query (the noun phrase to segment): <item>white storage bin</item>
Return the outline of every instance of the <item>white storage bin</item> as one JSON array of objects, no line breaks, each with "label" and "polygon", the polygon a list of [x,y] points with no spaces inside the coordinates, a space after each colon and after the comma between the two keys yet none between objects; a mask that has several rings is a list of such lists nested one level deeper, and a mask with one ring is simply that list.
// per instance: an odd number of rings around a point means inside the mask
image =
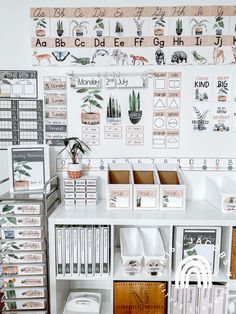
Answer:
[{"label": "white storage bin", "polygon": [[158,228],[140,228],[140,232],[142,240],[143,247],[144,259],[145,270],[148,275],[155,276],[159,276],[163,275],[166,263],[165,254],[164,244],[159,230]]},{"label": "white storage bin", "polygon": [[206,199],[213,205],[218,209],[225,213],[236,213],[236,184],[234,180],[228,177],[213,177],[211,178],[207,177],[206,180]]},{"label": "white storage bin", "polygon": [[101,310],[101,304],[102,298],[100,293],[84,292],[73,292],[69,294],[63,313],[64,314],[79,314],[77,313],[84,314],[99,314]]},{"label": "white storage bin", "polygon": [[159,188],[160,182],[157,173],[155,165],[151,164],[144,164],[140,163],[138,164],[133,164],[133,177],[134,181],[133,190],[133,209],[138,210],[155,210],[159,209]]},{"label": "white storage bin", "polygon": [[107,183],[107,209],[115,209],[132,210],[132,197],[133,181],[132,168],[130,164],[108,164]]},{"label": "white storage bin", "polygon": [[186,210],[186,184],[182,172],[177,164],[158,164],[157,169],[160,182],[160,210]]},{"label": "white storage bin", "polygon": [[141,240],[139,230],[138,228],[121,228],[120,231],[120,238],[121,254],[123,266],[124,273],[127,275],[136,275],[140,273],[141,272],[142,264],[142,253]]}]

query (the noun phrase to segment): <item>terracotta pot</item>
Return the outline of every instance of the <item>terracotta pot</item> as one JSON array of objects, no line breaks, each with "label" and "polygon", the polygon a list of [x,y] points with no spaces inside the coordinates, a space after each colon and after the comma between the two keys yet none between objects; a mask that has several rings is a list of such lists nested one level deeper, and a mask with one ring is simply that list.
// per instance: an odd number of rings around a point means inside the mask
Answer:
[{"label": "terracotta pot", "polygon": [[23,180],[21,181],[14,181],[14,189],[17,191],[29,190],[29,181],[27,180]]},{"label": "terracotta pot", "polygon": [[155,28],[154,31],[154,36],[163,36],[164,32],[164,29],[162,28]]},{"label": "terracotta pot", "polygon": [[225,95],[222,95],[218,96],[218,101],[226,101],[227,100]]},{"label": "terracotta pot", "polygon": [[196,27],[195,30],[195,35],[202,35],[203,31],[202,27]]},{"label": "terracotta pot", "polygon": [[81,163],[77,163],[75,164],[69,163],[67,166],[67,173],[69,178],[73,179],[80,178],[82,175],[82,165]]},{"label": "terracotta pot", "polygon": [[81,37],[79,36],[83,36],[83,28],[76,28],[76,31],[75,29],[76,36]]},{"label": "terracotta pot", "polygon": [[40,37],[44,37],[45,35],[45,30],[36,30],[36,36]]},{"label": "terracotta pot", "polygon": [[100,124],[100,113],[98,112],[95,113],[81,112],[81,120],[82,124],[84,124],[95,125]]}]

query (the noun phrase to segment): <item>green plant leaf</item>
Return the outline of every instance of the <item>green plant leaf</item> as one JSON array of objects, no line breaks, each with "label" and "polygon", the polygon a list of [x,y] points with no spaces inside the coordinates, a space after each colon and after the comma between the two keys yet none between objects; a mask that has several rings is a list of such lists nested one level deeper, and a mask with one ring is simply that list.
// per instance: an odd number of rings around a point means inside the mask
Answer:
[{"label": "green plant leaf", "polygon": [[14,258],[15,259],[19,259],[19,257],[12,253],[8,253],[8,256]]},{"label": "green plant leaf", "polygon": [[97,101],[93,100],[89,100],[90,104],[96,107],[101,109],[102,107],[101,106]]},{"label": "green plant leaf", "polygon": [[77,89],[77,93],[83,93],[88,91],[88,89],[86,88],[82,88],[78,90]]},{"label": "green plant leaf", "polygon": [[7,220],[11,223],[15,225],[17,225],[17,221],[16,217],[6,217]]},{"label": "green plant leaf", "polygon": [[221,28],[224,28],[224,23],[225,22],[221,21],[218,23]]},{"label": "green plant leaf", "polygon": [[96,21],[97,24],[102,22],[104,20],[102,18],[98,18]]},{"label": "green plant leaf", "polygon": [[2,212],[5,213],[10,211],[15,207],[13,206],[5,205],[3,208]]},{"label": "green plant leaf", "polygon": [[13,248],[17,250],[21,249],[17,246],[15,245],[12,245],[12,249]]},{"label": "green plant leaf", "polygon": [[102,29],[104,29],[104,23],[98,23],[99,27]]},{"label": "green plant leaf", "polygon": [[29,170],[33,170],[32,169],[31,167],[27,165],[23,165],[24,168]]},{"label": "green plant leaf", "polygon": [[6,223],[6,219],[4,218],[3,217],[0,221],[0,226],[4,225]]},{"label": "green plant leaf", "polygon": [[100,100],[103,100],[103,97],[99,96],[101,95],[95,94],[94,93],[94,97],[95,97]]},{"label": "green plant leaf", "polygon": [[101,92],[101,90],[97,89],[95,90],[93,90],[89,91],[89,94],[96,94]]}]

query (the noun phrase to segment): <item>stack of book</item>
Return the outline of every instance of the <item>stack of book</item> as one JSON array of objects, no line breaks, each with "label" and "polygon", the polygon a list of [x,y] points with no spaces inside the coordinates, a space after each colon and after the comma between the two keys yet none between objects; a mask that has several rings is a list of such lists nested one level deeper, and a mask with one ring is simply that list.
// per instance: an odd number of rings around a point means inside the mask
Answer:
[{"label": "stack of book", "polygon": [[109,260],[110,256],[110,231],[108,226],[57,226],[56,229],[56,269],[58,277],[73,276],[108,276],[109,272],[110,264]]}]

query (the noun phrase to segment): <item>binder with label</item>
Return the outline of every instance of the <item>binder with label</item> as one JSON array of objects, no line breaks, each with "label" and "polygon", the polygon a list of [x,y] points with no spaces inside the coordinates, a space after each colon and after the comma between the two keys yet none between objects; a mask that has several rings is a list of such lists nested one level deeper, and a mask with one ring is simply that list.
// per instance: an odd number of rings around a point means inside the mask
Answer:
[{"label": "binder with label", "polygon": [[95,265],[95,276],[100,276],[101,274],[101,228],[98,226],[96,226],[94,232],[94,247],[95,255],[94,259]]},{"label": "binder with label", "polygon": [[105,276],[109,274],[109,227],[105,226],[104,226],[102,228],[102,275],[106,275]]},{"label": "binder with label", "polygon": [[80,227],[80,274],[81,276],[85,276],[86,274],[86,228],[82,227]]},{"label": "binder with label", "polygon": [[72,230],[72,274],[74,275],[78,275],[78,231],[76,227],[73,227]]},{"label": "binder with label", "polygon": [[71,275],[71,228],[65,227],[64,230],[64,234],[65,252],[65,275]]},{"label": "binder with label", "polygon": [[63,265],[63,228],[57,227],[56,230],[56,270],[57,276],[63,276],[64,272]]},{"label": "binder with label", "polygon": [[89,227],[91,226],[87,227],[87,272],[88,276],[92,276],[93,274],[93,227]]}]

